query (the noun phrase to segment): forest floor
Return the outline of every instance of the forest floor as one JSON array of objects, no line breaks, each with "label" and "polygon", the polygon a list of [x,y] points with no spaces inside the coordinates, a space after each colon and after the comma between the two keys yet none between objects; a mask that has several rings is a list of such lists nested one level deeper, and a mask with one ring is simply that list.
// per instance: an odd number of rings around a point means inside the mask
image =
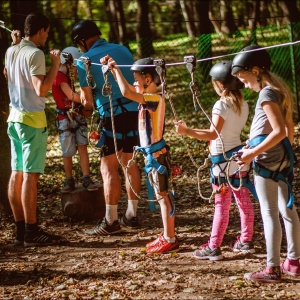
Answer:
[{"label": "forest floor", "polygon": [[[16,247],[12,246],[14,231],[13,218],[4,212],[1,217],[0,238],[0,299],[163,299],[300,299],[300,279],[284,275],[280,284],[260,284],[247,282],[242,278],[245,272],[255,271],[265,266],[266,251],[261,218],[258,204],[254,199],[255,215],[255,232],[254,241],[256,254],[237,254],[232,252],[229,245],[240,233],[240,222],[238,209],[233,200],[230,215],[230,222],[221,248],[225,259],[221,261],[204,261],[193,258],[192,253],[200,245],[207,242],[211,229],[214,206],[199,196],[195,166],[180,152],[182,147],[178,145],[178,151],[173,153],[173,164],[181,167],[182,173],[174,179],[177,203],[176,214],[176,229],[180,244],[180,252],[158,255],[146,255],[145,245],[163,230],[159,211],[149,211],[147,201],[139,201],[138,217],[145,227],[137,231],[125,231],[117,236],[99,237],[91,237],[84,234],[85,230],[94,226],[97,221],[73,220],[63,215],[61,205],[60,186],[63,172],[60,155],[50,149],[47,160],[48,167],[39,184],[38,212],[40,225],[49,231],[63,236],[67,240],[62,245],[43,247]],[[300,196],[299,183],[299,164],[295,169],[295,199],[298,204]],[[99,162],[94,157],[93,178],[101,183],[98,169]],[[211,189],[206,175],[203,192],[210,195]],[[126,203],[124,191],[120,203],[120,212],[124,212]],[[284,234],[282,245],[282,262],[285,258],[286,242]],[[299,125],[297,123],[295,145],[299,144]],[[298,160],[300,154],[298,145],[295,150]],[[57,136],[49,144],[57,143]]]}]

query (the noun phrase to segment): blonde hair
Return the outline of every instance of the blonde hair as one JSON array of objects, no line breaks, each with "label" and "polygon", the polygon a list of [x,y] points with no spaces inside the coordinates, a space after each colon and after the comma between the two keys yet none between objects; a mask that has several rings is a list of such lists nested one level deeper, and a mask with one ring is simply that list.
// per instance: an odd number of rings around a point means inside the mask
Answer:
[{"label": "blonde hair", "polygon": [[[227,88],[223,88],[225,89],[220,93],[222,94],[222,98],[221,100],[225,102],[227,106],[231,107],[235,113],[238,113],[238,115],[241,115],[243,102],[244,102],[243,96],[240,90],[239,89],[235,90],[228,90]],[[220,88],[217,82],[217,81],[212,80],[214,87]]]},{"label": "blonde hair", "polygon": [[261,73],[261,80],[262,86],[267,86],[267,85],[274,89],[276,92],[282,96],[282,100],[279,104],[281,110],[285,121],[294,119],[293,118],[294,106],[293,96],[291,91],[287,84],[275,74],[269,71],[267,71],[260,69]]}]

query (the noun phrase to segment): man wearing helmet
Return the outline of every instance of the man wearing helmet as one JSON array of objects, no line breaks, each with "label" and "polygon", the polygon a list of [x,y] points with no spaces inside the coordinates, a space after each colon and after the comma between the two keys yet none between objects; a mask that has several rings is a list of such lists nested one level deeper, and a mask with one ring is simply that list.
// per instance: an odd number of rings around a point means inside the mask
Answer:
[{"label": "man wearing helmet", "polygon": [[[130,51],[125,47],[121,45],[109,43],[104,39],[100,38],[101,33],[96,24],[90,20],[82,20],[73,27],[71,35],[73,41],[91,61],[90,75],[94,78],[95,85],[92,90],[87,81],[87,72],[81,60],[77,61],[78,74],[81,90],[81,100],[84,105],[92,107],[95,105],[100,115],[102,127],[103,144],[98,144],[101,149],[101,163],[100,168],[103,181],[104,195],[106,203],[106,213],[104,219],[98,223],[96,227],[85,233],[92,235],[108,235],[117,233],[121,231],[120,223],[118,217],[118,202],[121,195],[121,185],[120,176],[118,170],[119,164],[115,149],[109,98],[102,95],[102,88],[104,84],[104,80],[101,68],[98,64],[101,57],[109,54],[115,57],[118,64],[132,65],[134,61]],[[138,128],[138,104],[123,97],[118,85],[109,73],[109,80],[112,84],[112,91],[113,109],[114,113],[113,117],[117,141],[117,151],[123,165],[127,165],[128,161],[132,158],[133,147],[139,145]],[[141,185],[139,169],[135,163],[129,169],[127,173],[129,177],[125,176],[128,199],[128,204],[126,212],[121,219],[121,223],[127,227],[136,228],[140,227],[136,214],[137,212],[138,198],[135,193],[139,194]],[[133,82],[133,77],[128,67],[124,69],[124,75],[129,82]],[[132,192],[131,185],[134,190]]]},{"label": "man wearing helmet", "polygon": [[76,66],[76,62],[83,53],[75,47],[66,47],[61,54],[61,64],[57,75],[52,87],[52,92],[57,108],[57,124],[62,151],[65,174],[66,176],[61,193],[68,193],[75,189],[75,182],[72,173],[72,158],[78,150],[83,177],[83,187],[89,191],[94,191],[98,189],[97,185],[92,181],[89,175],[89,158],[87,149],[88,141],[87,121],[83,115],[84,109],[80,104],[81,102],[80,97],[74,90],[74,82],[77,75]]}]

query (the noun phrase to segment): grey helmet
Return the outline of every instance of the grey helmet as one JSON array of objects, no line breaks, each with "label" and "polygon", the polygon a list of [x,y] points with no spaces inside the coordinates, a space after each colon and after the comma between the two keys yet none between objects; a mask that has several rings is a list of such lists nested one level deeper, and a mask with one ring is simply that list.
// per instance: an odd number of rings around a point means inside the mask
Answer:
[{"label": "grey helmet", "polygon": [[[236,55],[233,60],[232,69],[232,73],[233,75],[239,71],[241,70],[245,70],[249,71],[255,66],[259,67],[260,68],[269,71],[271,67],[271,59],[268,53],[263,47],[256,45],[250,45],[252,46],[248,46],[241,50],[241,52]],[[256,49],[263,49],[256,51],[246,52],[244,51],[254,50]]]},{"label": "grey helmet", "polygon": [[[154,59],[150,57],[141,59],[135,61],[130,70],[133,71],[137,71],[144,75],[147,73],[148,73],[152,76],[153,80],[156,85],[160,85],[161,83],[160,78],[156,70],[156,68],[154,65]],[[149,66],[151,67],[146,67]]]},{"label": "grey helmet", "polygon": [[65,57],[65,54],[71,54],[72,56],[73,61],[73,65],[76,66],[77,62],[77,61],[83,54],[78,48],[70,46],[62,50],[62,52],[60,56],[60,60],[62,64],[66,63],[68,59],[69,58]]},{"label": "grey helmet", "polygon": [[74,43],[74,44],[78,44],[80,40],[86,40],[86,39],[96,35],[100,36],[101,34],[101,32],[97,26],[96,23],[91,20],[83,20],[74,25],[71,34],[71,38]]},{"label": "grey helmet", "polygon": [[244,85],[239,79],[231,75],[232,63],[231,61],[222,61],[220,62],[215,64],[211,69],[209,75],[211,76],[213,81],[219,81],[223,83],[224,87],[225,88],[229,90],[236,90],[241,89],[245,86]]}]

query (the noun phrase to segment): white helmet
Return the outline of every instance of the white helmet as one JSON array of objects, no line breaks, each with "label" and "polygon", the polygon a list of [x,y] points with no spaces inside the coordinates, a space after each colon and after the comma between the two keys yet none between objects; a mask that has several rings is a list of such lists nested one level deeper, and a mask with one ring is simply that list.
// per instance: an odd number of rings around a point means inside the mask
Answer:
[{"label": "white helmet", "polygon": [[78,48],[70,46],[64,49],[63,50],[60,56],[60,60],[62,64],[66,63],[67,61],[66,57],[64,57],[62,53],[67,53],[72,55],[73,60],[73,64],[75,67],[77,63],[77,59],[79,59],[82,55],[83,54]]}]

